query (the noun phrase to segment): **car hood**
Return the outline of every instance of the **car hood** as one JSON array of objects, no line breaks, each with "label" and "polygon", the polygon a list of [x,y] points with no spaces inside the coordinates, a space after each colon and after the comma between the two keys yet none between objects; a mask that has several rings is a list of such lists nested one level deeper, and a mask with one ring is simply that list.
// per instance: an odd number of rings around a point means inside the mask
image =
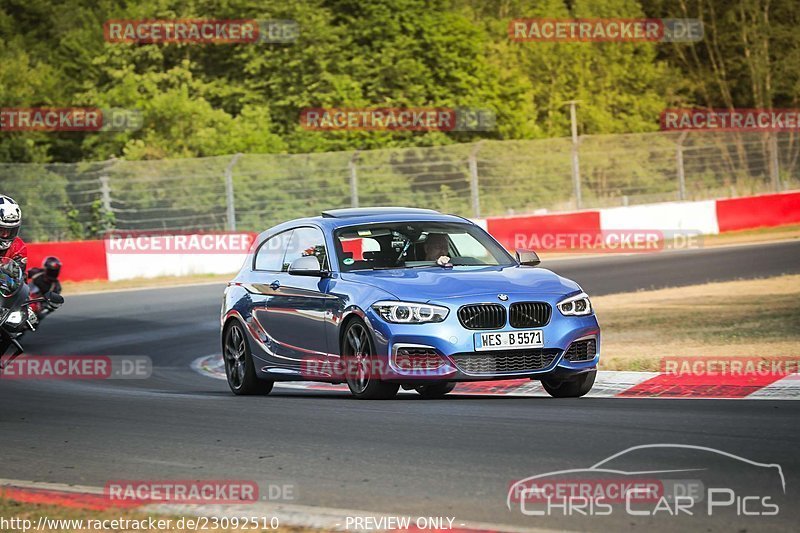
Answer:
[{"label": "car hood", "polygon": [[529,294],[567,294],[580,290],[579,285],[573,281],[562,277],[546,269],[521,266],[510,267],[487,267],[477,269],[473,267],[446,269],[439,267],[408,269],[378,270],[355,271],[341,274],[341,278],[346,281],[368,284],[388,292],[400,299],[409,299],[417,301],[429,301],[489,294],[496,295],[501,293],[510,294],[524,293]]}]

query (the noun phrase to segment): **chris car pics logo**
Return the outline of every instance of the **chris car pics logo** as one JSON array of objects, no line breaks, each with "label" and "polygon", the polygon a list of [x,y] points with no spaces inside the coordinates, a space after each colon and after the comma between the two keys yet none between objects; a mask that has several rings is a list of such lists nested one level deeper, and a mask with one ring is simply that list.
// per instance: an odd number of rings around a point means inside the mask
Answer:
[{"label": "chris car pics logo", "polygon": [[778,464],[760,462],[721,450],[696,445],[660,443],[634,446],[612,455],[586,468],[573,468],[537,474],[511,483],[507,496],[507,507],[526,516],[606,516],[618,514],[640,517],[661,517],[668,518],[694,516],[768,517],[777,515],[786,503],[786,485],[782,467]]}]

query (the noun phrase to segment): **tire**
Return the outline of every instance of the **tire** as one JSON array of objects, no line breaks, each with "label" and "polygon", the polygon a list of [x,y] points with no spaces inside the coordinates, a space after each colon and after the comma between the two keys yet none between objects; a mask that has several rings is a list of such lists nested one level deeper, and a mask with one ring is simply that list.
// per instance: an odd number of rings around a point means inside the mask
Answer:
[{"label": "tire", "polygon": [[590,391],[595,381],[596,375],[596,370],[591,371],[580,375],[575,378],[556,381],[552,380],[542,380],[542,384],[547,393],[556,398],[575,398],[583,396]]},{"label": "tire", "polygon": [[438,399],[443,397],[454,389],[457,384],[453,382],[439,382],[423,385],[415,387],[416,392],[425,399]]},{"label": "tire", "polygon": [[346,327],[342,339],[341,354],[345,362],[347,386],[356,398],[373,400],[394,398],[399,388],[399,384],[386,383],[374,377],[375,361],[375,351],[373,342],[365,324],[359,320],[352,320]]},{"label": "tire", "polygon": [[274,382],[259,379],[256,373],[248,339],[243,327],[240,322],[234,321],[226,328],[224,338],[223,353],[227,382],[232,392],[237,395],[260,395],[267,394],[272,390]]}]

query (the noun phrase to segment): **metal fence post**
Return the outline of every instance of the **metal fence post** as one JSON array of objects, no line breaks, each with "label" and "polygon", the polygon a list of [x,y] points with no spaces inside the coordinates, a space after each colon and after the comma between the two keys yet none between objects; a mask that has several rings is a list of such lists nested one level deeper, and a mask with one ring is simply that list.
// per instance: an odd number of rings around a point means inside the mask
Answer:
[{"label": "metal fence post", "polygon": [[579,163],[579,155],[578,151],[579,141],[577,129],[577,123],[576,104],[580,102],[579,100],[572,100],[568,102],[570,106],[571,133],[572,139],[572,150],[571,157],[572,177],[576,206],[577,210],[582,208],[582,196]]},{"label": "metal fence post", "polygon": [[359,150],[356,150],[348,163],[349,173],[350,198],[351,208],[359,208],[358,184],[358,180],[356,164],[359,154]]},{"label": "metal fence post", "polygon": [[676,156],[676,163],[678,179],[679,193],[679,199],[683,202],[686,198],[685,173],[683,156],[684,150],[683,143],[688,133],[689,132],[683,131],[680,136],[677,143]]},{"label": "metal fence post", "polygon": [[108,214],[111,213],[111,189],[109,183],[109,176],[100,176],[99,179],[100,183],[101,203],[104,214]]},{"label": "metal fence post", "polygon": [[470,176],[470,192],[472,215],[476,218],[480,218],[481,215],[480,202],[479,181],[477,159],[477,155],[484,141],[482,140],[475,144],[469,155],[468,161]]},{"label": "metal fence post", "polygon": [[781,186],[779,168],[778,143],[777,139],[777,132],[770,133],[769,144],[769,170],[774,192],[780,192],[782,187]]},{"label": "metal fence post", "polygon": [[236,219],[235,206],[234,189],[232,175],[232,170],[238,160],[242,155],[241,153],[237,153],[232,158],[225,170],[226,205],[227,219],[227,227],[228,231],[236,231]]},{"label": "metal fence post", "polygon": [[101,218],[100,222],[101,230],[106,232],[112,230],[114,226],[113,219],[113,213],[111,204],[112,200],[111,195],[111,189],[108,176],[104,175],[99,177],[101,198]]}]

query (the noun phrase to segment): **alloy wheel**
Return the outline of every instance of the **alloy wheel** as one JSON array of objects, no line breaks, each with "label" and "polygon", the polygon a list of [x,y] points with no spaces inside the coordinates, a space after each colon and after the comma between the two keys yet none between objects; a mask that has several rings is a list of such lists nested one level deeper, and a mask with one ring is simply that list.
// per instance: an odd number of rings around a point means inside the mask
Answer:
[{"label": "alloy wheel", "polygon": [[357,392],[363,392],[367,389],[370,379],[371,349],[368,332],[364,326],[358,323],[354,323],[347,330],[345,341],[345,356],[349,359],[347,367],[348,368],[347,377],[348,381]]},{"label": "alloy wheel", "polygon": [[239,325],[234,325],[229,328],[225,344],[225,364],[226,372],[229,382],[233,388],[237,389],[241,388],[245,378],[246,366],[246,346],[243,333]]}]

